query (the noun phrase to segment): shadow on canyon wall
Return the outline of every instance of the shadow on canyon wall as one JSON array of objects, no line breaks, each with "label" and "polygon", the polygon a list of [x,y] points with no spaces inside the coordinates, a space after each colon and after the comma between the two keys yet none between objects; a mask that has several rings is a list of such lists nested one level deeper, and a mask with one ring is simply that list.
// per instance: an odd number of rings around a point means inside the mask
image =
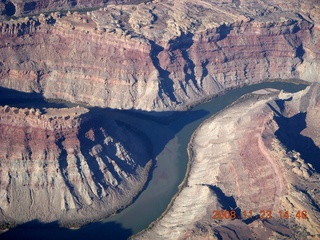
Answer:
[{"label": "shadow on canyon wall", "polygon": [[[126,239],[132,235],[132,231],[130,229],[126,229],[121,226],[121,224],[115,222],[103,223],[94,223],[94,228],[89,224],[81,228],[76,230],[60,227],[57,221],[49,223],[42,223],[37,220],[32,221],[19,225],[12,229],[0,234],[0,240],[38,240],[42,239],[51,240],[72,240],[70,239],[85,240],[91,239],[100,240],[122,240]],[[59,227],[59,231],[55,230]]]},{"label": "shadow on canyon wall", "polygon": [[1,11],[1,15],[4,15],[9,17],[13,16],[16,12],[16,8],[14,4],[12,2],[8,1],[6,1],[2,0],[3,3],[5,3],[5,6],[2,12]]},{"label": "shadow on canyon wall", "polygon": [[[293,151],[299,152],[301,157],[306,163],[310,163],[319,174],[320,172],[320,158],[319,160],[320,153],[320,149],[316,145],[312,139],[301,134],[301,131],[307,127],[306,120],[306,112],[301,112],[291,117],[285,117],[273,107],[270,105],[268,106],[276,113],[275,120],[278,124],[279,128],[275,133],[280,142],[286,147],[287,151]],[[276,102],[281,112],[284,110],[284,100],[277,100]]]},{"label": "shadow on canyon wall", "polygon": [[[144,167],[147,162],[152,159],[153,163],[151,167],[147,182],[140,193],[134,198],[134,202],[146,188],[153,177],[153,172],[156,167],[155,159],[163,150],[169,141],[174,138],[181,129],[190,123],[207,115],[209,113],[203,110],[179,112],[149,112],[138,110],[122,110],[93,107],[87,114],[90,120],[83,124],[79,132],[79,136],[82,154],[86,157],[89,166],[99,180],[99,173],[102,181],[102,174],[97,166],[92,165],[95,161],[90,161],[91,157],[86,149],[90,148],[94,143],[89,140],[85,137],[85,133],[91,128],[98,128],[103,127],[107,130],[110,129],[110,122],[115,122],[118,127],[127,129],[141,139],[146,146],[148,153],[146,156],[150,156],[150,158],[140,159],[137,160],[137,164]],[[122,163],[124,162],[120,160],[115,162],[124,170],[130,173],[134,171],[131,167]],[[116,160],[116,149],[109,146],[103,146],[104,150],[109,153],[113,153],[114,160]],[[117,139],[116,133],[111,131],[106,133],[111,137]],[[104,137],[100,134],[98,138],[102,139]],[[107,163],[107,159],[103,160]]]},{"label": "shadow on canyon wall", "polygon": [[[208,185],[208,184],[204,186],[206,186],[213,192],[216,194],[217,198],[217,199],[222,206],[222,208],[229,211],[234,210],[238,208],[235,200],[233,196],[227,197],[224,192],[218,187],[214,185]],[[239,216],[238,213],[237,215]]]},{"label": "shadow on canyon wall", "polygon": [[[108,135],[112,138],[117,137],[117,132],[115,128],[108,132],[108,129],[113,128],[114,126],[127,129],[146,143],[146,148],[150,157],[145,159],[138,159],[138,164],[144,166],[151,158],[153,162],[147,182],[139,195],[134,198],[134,202],[146,188],[153,177],[153,171],[156,167],[155,162],[155,157],[162,151],[169,141],[175,137],[177,132],[190,123],[205,116],[209,113],[204,110],[177,112],[172,111],[164,112],[149,112],[138,110],[122,110],[94,107],[90,107],[89,112],[83,115],[83,119],[89,119],[83,123],[79,130],[78,137],[80,140],[80,149],[82,153],[86,158],[91,171],[93,172],[96,180],[105,187],[103,183],[103,178],[99,168],[91,158],[88,150],[95,144],[87,138],[86,134],[91,128],[96,129],[105,128]],[[25,224],[22,224],[0,235],[0,239],[37,239],[37,236],[42,239],[93,239],[126,239],[133,234],[129,229],[123,229],[117,222],[99,223],[95,222],[92,228],[93,224],[89,224],[77,230],[73,230],[61,228],[59,231],[53,230],[59,228],[58,222],[46,224],[41,223],[36,220]],[[19,107],[50,108],[48,107],[62,108],[71,105],[68,103],[61,102],[55,103],[54,102],[48,103],[40,94],[34,93],[23,93],[18,91],[0,88],[0,105],[6,105]],[[63,143],[64,139],[62,138],[55,143],[61,148],[61,154],[59,158],[60,166],[60,170],[63,174],[63,169],[67,167],[66,154]],[[130,166],[122,165],[120,160],[116,163],[126,171],[134,171],[128,167]],[[114,160],[116,160],[116,149],[103,149],[103,151],[107,151],[114,154]],[[97,137],[97,141],[103,140],[104,136],[100,133],[94,137]],[[63,176],[71,191],[73,191],[67,177]],[[105,235],[112,233],[112,236]],[[72,104],[74,107],[78,104]]]},{"label": "shadow on canyon wall", "polygon": [[61,103],[55,102],[50,102],[46,101],[40,93],[34,93],[36,92],[28,93],[22,92],[15,90],[9,89],[2,87],[0,87],[0,106],[9,105],[15,107],[19,107],[24,108],[22,107],[35,108],[61,108],[66,107],[66,104],[62,102]]},{"label": "shadow on canyon wall", "polygon": [[301,134],[301,131],[306,128],[306,113],[299,113],[294,116],[290,118],[282,117],[284,116],[277,117],[275,119],[280,128],[274,133],[278,138],[286,147],[289,152],[293,150],[299,152],[302,159],[308,163],[312,164],[312,165],[317,172],[320,173],[320,158],[319,160],[320,153],[320,149],[317,147],[312,139]]},{"label": "shadow on canyon wall", "polygon": [[162,81],[160,81],[159,95],[162,96],[162,94],[166,95],[173,102],[177,102],[177,100],[174,94],[172,93],[174,92],[173,81],[170,77],[170,72],[167,70],[162,68],[160,63],[159,56],[158,58],[159,53],[163,51],[164,49],[163,47],[155,43],[154,41],[150,40],[150,42],[152,49],[150,56],[152,62],[154,66],[158,71]]},{"label": "shadow on canyon wall", "polygon": [[204,184],[204,186],[207,186],[212,192],[216,194],[218,202],[221,204],[222,210],[230,211],[234,211],[236,212],[236,216],[238,219],[242,219],[242,222],[246,223],[244,224],[249,224],[258,219],[259,219],[260,216],[258,215],[250,215],[250,211],[245,209],[246,213],[242,212],[241,208],[238,207],[234,197],[233,196],[229,196],[229,197],[217,186],[214,185]]},{"label": "shadow on canyon wall", "polygon": [[[173,53],[177,51],[180,52],[184,61],[183,71],[185,75],[185,81],[183,82],[179,82],[180,86],[180,87],[184,92],[187,96],[188,95],[186,90],[185,88],[186,82],[189,86],[191,81],[193,86],[199,91],[201,91],[200,87],[197,82],[196,78],[195,69],[195,64],[192,59],[189,55],[189,52],[194,42],[193,38],[194,34],[190,33],[184,34],[186,33],[182,33],[181,36],[177,37],[176,38],[169,41],[170,46],[169,51]],[[205,68],[204,72],[207,70]],[[202,65],[205,66],[205,63]]]},{"label": "shadow on canyon wall", "polygon": [[[177,37],[173,39],[168,42],[170,48],[166,51],[173,53],[169,55],[170,61],[174,62],[177,56],[181,54],[184,61],[183,71],[185,75],[185,81],[179,81],[179,84],[182,91],[188,96],[185,86],[189,84],[190,86],[190,81],[192,82],[191,86],[193,86],[199,91],[201,91],[200,87],[197,82],[195,76],[195,64],[189,54],[190,49],[194,43],[193,38],[194,35],[191,33],[186,34],[182,32],[181,36]],[[159,96],[166,95],[172,102],[181,103],[178,102],[174,93],[175,91],[173,86],[174,82],[170,77],[171,72],[169,70],[162,68],[159,58],[159,54],[164,51],[163,47],[150,40],[151,45],[152,49],[150,57],[154,66],[158,71],[161,78],[159,92]],[[206,76],[207,72],[209,71],[205,68],[207,64],[205,61],[202,65],[205,69],[204,68],[202,79]]]},{"label": "shadow on canyon wall", "polygon": [[[119,125],[124,124],[122,125],[136,131],[139,136],[148,140],[153,159],[161,152],[169,141],[174,138],[179,131],[190,123],[207,115],[207,110],[200,110],[181,112],[149,112],[137,110],[123,110],[105,109],[94,107],[87,114],[90,120],[84,123],[82,128],[79,133],[79,138],[83,139],[86,131],[91,126],[103,124],[114,121]],[[96,239],[108,239],[111,231],[113,239],[126,239],[132,234],[131,230],[124,229],[115,221],[106,223],[98,223],[89,224],[78,230],[71,230],[62,228],[61,239],[92,239],[92,237]],[[21,93],[17,91],[0,88],[0,105],[8,105],[20,107],[34,107],[38,108],[47,107],[64,107],[70,104],[62,103],[47,103],[45,99],[40,94],[34,93]],[[51,232],[57,231],[51,235],[57,234],[60,235],[60,230],[56,231],[59,227],[58,223],[54,223],[50,225],[44,224],[35,221],[30,223],[34,228],[29,231],[30,225],[23,224],[1,235],[0,238],[14,239],[10,237],[19,236],[15,239],[23,239],[24,236],[40,236],[43,240],[45,235],[50,239],[50,233],[45,233],[41,232],[43,227],[50,226]],[[220,98],[215,101],[216,111],[223,108],[226,103],[229,104],[243,94],[266,87],[270,87],[267,82],[257,85],[253,85],[242,89],[238,89],[236,95],[226,95]],[[285,83],[273,83],[272,86],[281,89],[285,89]],[[157,167],[153,164],[145,189],[152,178],[153,170]],[[218,193],[224,202],[226,196],[218,190],[217,195]],[[306,88],[296,85],[297,91]],[[235,204],[230,198],[231,206]],[[248,219],[248,223],[255,220]],[[190,135],[195,131],[191,129]],[[90,233],[88,238],[86,231]],[[94,227],[97,224],[99,228]],[[77,104],[72,105],[77,107]],[[85,149],[85,146],[80,147]],[[39,231],[36,229],[40,227]]]}]

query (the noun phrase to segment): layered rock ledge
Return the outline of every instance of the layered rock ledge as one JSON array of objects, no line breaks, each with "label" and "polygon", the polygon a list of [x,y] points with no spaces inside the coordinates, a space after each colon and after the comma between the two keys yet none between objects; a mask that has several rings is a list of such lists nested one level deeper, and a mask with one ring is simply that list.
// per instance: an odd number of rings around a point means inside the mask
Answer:
[{"label": "layered rock ledge", "polygon": [[55,13],[1,22],[0,27],[0,86],[27,92],[38,92],[47,98],[62,99],[73,102],[79,102],[102,107],[151,110],[155,111],[183,109],[198,102],[212,97],[229,89],[270,79],[280,78],[284,79],[297,78],[313,82],[319,74],[319,38],[319,20],[320,13],[318,1],[296,0],[289,4],[285,1],[265,3],[258,1],[233,1],[221,3],[217,1],[166,0],[133,5],[111,5],[92,12],[63,14]]},{"label": "layered rock ledge", "polygon": [[47,12],[60,10],[63,11],[71,10],[84,9],[90,10],[95,9],[109,5],[119,4],[137,4],[143,2],[148,2],[143,0],[82,0],[74,0],[64,1],[48,0],[44,1],[38,0],[2,0],[0,3],[0,20],[2,20],[11,17],[20,17],[22,16],[38,14],[42,12]]},{"label": "layered rock ledge", "polygon": [[87,109],[80,107],[65,109],[47,109],[43,111],[36,109],[22,109],[6,106],[0,108],[0,210],[0,224],[6,226],[27,222],[36,219],[43,222],[49,222],[59,220],[63,225],[72,226],[79,226],[85,223],[105,217],[128,205],[141,190],[146,182],[151,161],[150,151],[144,138],[135,130],[127,126],[119,126],[117,122],[92,115]]},{"label": "layered rock ledge", "polygon": [[[320,86],[316,84],[301,92],[294,94],[268,94],[260,92],[245,97],[238,103],[204,122],[195,132],[189,146],[190,162],[190,169],[185,185],[166,214],[148,230],[135,236],[134,239],[280,239],[319,239],[320,225],[319,211],[320,207],[320,189],[319,138],[320,134],[318,125],[319,113]],[[236,210],[238,215],[246,211],[247,219],[213,219],[213,210]],[[262,211],[272,211],[272,218],[261,217]],[[297,217],[298,211],[307,211],[307,219]],[[288,211],[290,218],[280,217],[279,211]],[[251,210],[253,218],[247,217]]]},{"label": "layered rock ledge", "polygon": [[[0,22],[0,86],[25,92],[36,92],[49,99],[58,99],[95,106],[123,109],[138,109],[157,111],[180,110],[233,88],[270,79],[298,78],[312,82],[318,81],[319,71],[319,40],[320,18],[319,1],[296,0],[289,3],[282,1],[264,3],[260,1],[227,1],[222,3],[214,0],[192,1],[161,0],[137,5],[108,5],[98,10],[87,12],[55,12],[6,20]],[[45,113],[35,110],[3,107],[0,115],[1,139],[1,171],[0,220],[9,223],[25,222],[36,218],[42,221],[61,220],[66,223],[79,224],[80,219],[95,219],[110,214],[127,205],[145,183],[149,164],[147,145],[130,127],[119,126],[112,120],[102,121],[101,117],[93,121],[85,121],[92,116],[84,110],[76,109],[59,111],[49,110]],[[21,1],[12,1],[21,4],[16,15],[34,13],[69,8],[73,4],[88,7],[89,1],[46,1],[48,5],[42,5],[37,1]],[[267,169],[264,177],[276,177],[282,187],[273,188],[272,182],[264,186],[277,204],[288,189],[282,175],[270,170],[279,170],[274,163],[271,168],[264,157],[259,164]],[[312,178],[312,168],[299,159],[295,173]],[[268,114],[267,107],[261,107],[262,114],[252,126],[263,121]],[[251,196],[256,203],[251,210],[259,208],[260,196]],[[0,2],[0,10],[9,6],[9,0]],[[254,130],[252,135],[248,135],[246,140],[256,141]],[[256,150],[260,151],[265,143],[261,140]],[[198,185],[194,188],[200,188],[212,194],[206,187]],[[271,202],[268,198],[263,206],[268,207]],[[246,147],[249,143],[243,142],[239,146]],[[97,1],[90,1],[93,5],[101,3]],[[312,130],[306,130],[306,134],[312,134]],[[240,172],[246,177],[249,172]],[[249,203],[244,197],[243,204]],[[137,1],[122,1],[132,3]]]}]

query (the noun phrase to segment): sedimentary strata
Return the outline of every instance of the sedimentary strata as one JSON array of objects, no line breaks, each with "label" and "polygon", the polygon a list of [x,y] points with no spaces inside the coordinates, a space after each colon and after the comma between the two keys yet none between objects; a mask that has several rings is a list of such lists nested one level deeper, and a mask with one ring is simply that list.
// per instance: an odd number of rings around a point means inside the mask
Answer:
[{"label": "sedimentary strata", "polygon": [[[212,117],[201,125],[194,134],[189,146],[190,162],[190,171],[184,188],[178,195],[169,211],[149,230],[136,236],[135,239],[258,239],[314,239],[319,238],[320,225],[319,210],[320,205],[319,162],[319,129],[318,125],[319,113],[320,86],[317,84],[301,92],[294,94],[267,94],[257,93],[216,115]],[[232,220],[214,216],[213,210],[233,210],[237,211],[238,216],[246,210],[247,218]],[[304,219],[299,218],[298,211],[306,210],[308,216]],[[267,219],[261,211],[272,211],[272,217]],[[279,211],[288,211],[289,218],[281,217]],[[253,218],[247,216],[251,210]]]},{"label": "sedimentary strata", "polygon": [[[96,106],[123,109],[137,109],[157,111],[180,110],[233,88],[275,78],[300,78],[311,82],[318,81],[320,56],[319,25],[320,14],[319,1],[296,0],[289,3],[282,1],[264,3],[260,1],[193,1],[189,0],[177,1],[172,0],[154,1],[137,5],[111,5],[112,1],[95,11],[77,12],[56,11],[35,16],[25,15],[55,10],[98,6],[102,1],[36,1],[5,1],[0,2],[0,8],[4,18],[10,8],[16,8],[13,16],[23,16],[23,18],[7,18],[0,23],[0,86],[25,92],[34,92],[50,99],[59,99]],[[83,217],[87,220],[112,213],[128,204],[141,188],[145,182],[149,164],[145,142],[128,128],[121,126],[111,120],[85,121],[91,116],[84,109],[50,110],[43,112],[39,110],[11,108],[7,106],[0,109],[1,144],[0,149],[1,183],[1,221],[11,223],[28,221],[37,218],[43,221],[61,220],[68,223],[76,222]],[[280,166],[271,161],[273,152],[256,164],[266,171],[263,176],[275,179],[263,187],[269,194],[262,207],[270,207],[270,196],[279,206],[283,206],[281,195],[288,193],[287,181],[279,172]],[[257,130],[252,129],[252,134],[222,127],[222,131],[227,131],[226,141],[237,133],[236,139],[241,139],[241,133],[246,135],[245,141],[237,143],[243,149],[259,138]],[[239,190],[242,205],[257,211],[261,199]],[[254,126],[262,123],[271,111],[263,102],[253,103],[257,107]],[[298,160],[294,173],[313,179],[312,168]],[[223,189],[223,181],[229,170],[228,163],[221,166],[220,178],[204,184],[220,183],[219,188]],[[209,200],[217,194],[207,186],[194,185],[193,190],[205,191]],[[249,173],[250,164],[239,171],[241,179],[251,174],[259,184],[256,172]],[[312,134],[317,122],[310,122],[305,134]],[[241,119],[245,124],[246,118],[239,112],[240,116],[229,116],[232,121]],[[262,151],[265,141],[260,139],[259,145],[254,145],[256,151]],[[235,187],[231,182],[226,194],[231,194],[237,184],[234,180]],[[318,110],[310,110],[309,120],[318,114]],[[282,184],[276,188],[272,187],[275,180]],[[247,198],[253,199],[256,205],[251,206]],[[193,222],[194,211],[187,219]],[[141,1],[122,1],[126,3],[136,3]],[[318,145],[320,138],[314,138]],[[178,230],[177,236],[185,230]],[[232,163],[240,164],[246,160]],[[203,206],[208,203],[199,201]],[[235,178],[237,171],[233,169]]]},{"label": "sedimentary strata", "polygon": [[38,14],[42,12],[47,12],[60,10],[64,11],[68,10],[81,9],[87,9],[87,10],[95,8],[95,9],[109,5],[120,4],[118,5],[125,4],[137,4],[143,2],[148,2],[143,0],[82,0],[60,0],[62,1],[48,0],[45,1],[41,0],[2,0],[0,3],[0,19],[5,19],[12,16],[17,17],[21,17],[21,16]]},{"label": "sedimentary strata", "polygon": [[67,14],[54,13],[21,19],[2,22],[0,26],[0,86],[28,92],[36,91],[45,97],[85,103],[96,106],[128,109],[161,110],[181,109],[229,89],[273,78],[299,78],[310,81],[316,81],[315,76],[319,75],[319,20],[320,13],[318,1],[294,1],[289,4],[285,1],[266,3],[259,1],[238,1],[221,3],[217,1],[178,1],[166,0],[133,5],[109,6],[85,14],[76,12]]},{"label": "sedimentary strata", "polygon": [[80,107],[65,109],[48,109],[41,111],[37,109],[20,109],[7,106],[0,108],[0,211],[0,224],[16,224],[30,221],[36,219],[46,222],[61,220],[61,223],[70,226],[78,226],[92,220],[107,216],[128,205],[145,184],[150,166],[150,157],[145,140],[134,130],[129,127],[119,125],[114,121],[93,116],[87,109]]}]

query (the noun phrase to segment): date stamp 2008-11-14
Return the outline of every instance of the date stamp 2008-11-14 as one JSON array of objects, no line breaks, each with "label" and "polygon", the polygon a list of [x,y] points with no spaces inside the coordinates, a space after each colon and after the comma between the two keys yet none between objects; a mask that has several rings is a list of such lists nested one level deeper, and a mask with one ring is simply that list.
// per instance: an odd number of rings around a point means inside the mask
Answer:
[{"label": "date stamp 2008-11-14", "polygon": [[255,213],[251,210],[247,211],[247,210],[242,211],[236,210],[213,210],[213,214],[212,218],[221,220],[224,219],[232,219],[230,220],[238,219],[242,219],[246,220],[247,219],[260,218],[261,220],[268,219],[276,218],[281,219],[288,219],[293,217],[297,219],[306,219],[308,218],[306,210],[299,210],[294,213],[289,214],[289,211],[285,210],[274,211],[268,210],[260,210],[260,212],[259,213]]}]

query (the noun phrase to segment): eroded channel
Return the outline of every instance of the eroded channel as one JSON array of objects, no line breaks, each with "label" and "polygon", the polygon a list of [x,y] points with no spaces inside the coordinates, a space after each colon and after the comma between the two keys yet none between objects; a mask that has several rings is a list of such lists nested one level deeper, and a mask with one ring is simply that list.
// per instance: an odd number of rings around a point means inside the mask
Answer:
[{"label": "eroded channel", "polygon": [[[79,229],[73,230],[59,227],[59,223],[55,222],[47,224],[43,224],[35,221],[21,225],[4,233],[0,237],[11,239],[105,239],[126,239],[132,235],[146,228],[154,221],[161,216],[176,193],[185,176],[188,160],[187,149],[188,143],[192,134],[203,121],[214,114],[222,110],[245,94],[261,89],[270,88],[281,89],[288,92],[296,92],[303,89],[308,85],[285,82],[266,82],[260,84],[252,85],[229,91],[229,92],[208,102],[199,105],[188,111],[178,113],[174,113],[169,117],[165,117],[160,113],[152,113],[133,111],[128,111],[97,109],[91,109],[91,111],[102,111],[109,118],[114,118],[116,121],[131,125],[143,132],[149,139],[153,147],[154,165],[151,171],[148,183],[142,192],[131,205],[119,213],[115,215],[98,222],[91,223]],[[26,96],[21,103],[16,97],[8,98],[1,94],[0,105],[8,105],[22,107],[64,107],[67,105],[60,103],[48,103],[35,99],[28,101]]]}]

